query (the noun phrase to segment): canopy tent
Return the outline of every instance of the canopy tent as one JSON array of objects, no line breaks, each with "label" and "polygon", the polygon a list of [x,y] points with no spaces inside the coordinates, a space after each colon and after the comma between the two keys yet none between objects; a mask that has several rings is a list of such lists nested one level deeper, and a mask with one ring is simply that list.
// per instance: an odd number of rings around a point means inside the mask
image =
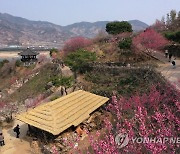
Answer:
[{"label": "canopy tent", "polygon": [[44,130],[54,135],[58,135],[59,134],[68,128],[72,126],[78,126],[78,125],[89,117],[91,113],[104,104],[110,99],[105,97],[104,97],[93,94],[82,90],[78,90],[68,95],[62,97],[51,102],[44,104],[41,105],[17,116],[17,119],[23,122],[33,126],[42,130]]}]

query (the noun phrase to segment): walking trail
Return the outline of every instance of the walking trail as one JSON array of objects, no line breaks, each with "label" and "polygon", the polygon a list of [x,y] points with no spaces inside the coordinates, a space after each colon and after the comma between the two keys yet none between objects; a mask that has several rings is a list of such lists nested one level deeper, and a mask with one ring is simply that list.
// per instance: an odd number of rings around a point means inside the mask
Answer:
[{"label": "walking trail", "polygon": [[[30,142],[27,141],[26,133],[28,128],[27,129],[27,125],[17,120],[16,119],[13,127],[13,128],[5,129],[2,130],[3,134],[5,138],[5,145],[1,147],[0,148],[0,154],[31,154],[31,151]],[[16,138],[16,134],[13,131],[13,129],[18,123],[20,126],[20,138]]]},{"label": "walking trail", "polygon": [[162,75],[179,90],[180,90],[180,59],[176,59],[175,62],[176,60],[176,66],[177,67],[173,68],[172,63],[168,61],[168,58],[165,58],[164,54],[163,54],[159,52],[155,52],[154,55],[158,59],[162,62],[163,62],[163,64],[159,64],[159,68],[157,69],[160,73],[161,72]]},{"label": "walking trail", "polygon": [[176,60],[176,68],[174,68],[173,69],[172,64],[169,63],[163,64],[162,63],[158,69],[164,77],[168,80],[174,85],[175,85],[178,90],[180,90],[180,60]]}]

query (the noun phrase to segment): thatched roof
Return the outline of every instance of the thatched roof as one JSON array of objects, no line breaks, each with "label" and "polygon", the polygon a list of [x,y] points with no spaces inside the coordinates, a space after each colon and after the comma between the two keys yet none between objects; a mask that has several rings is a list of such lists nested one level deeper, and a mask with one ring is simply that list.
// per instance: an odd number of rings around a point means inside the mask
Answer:
[{"label": "thatched roof", "polygon": [[59,134],[68,128],[72,126],[78,126],[78,125],[89,117],[91,113],[104,104],[109,100],[108,98],[96,95],[85,91],[80,90],[67,95],[53,101],[39,106],[17,116],[17,120],[18,119],[24,122],[33,126],[51,133],[54,135],[58,135]]},{"label": "thatched roof", "polygon": [[35,52],[37,51],[32,51],[31,49],[27,48],[27,49],[19,53],[18,54],[22,56],[35,56],[39,54],[40,53]]}]

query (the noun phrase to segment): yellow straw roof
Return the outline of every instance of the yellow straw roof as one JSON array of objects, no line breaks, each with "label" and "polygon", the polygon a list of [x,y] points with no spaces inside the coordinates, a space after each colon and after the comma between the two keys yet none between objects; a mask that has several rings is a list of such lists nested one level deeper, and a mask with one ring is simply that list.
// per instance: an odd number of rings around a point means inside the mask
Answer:
[{"label": "yellow straw roof", "polygon": [[57,135],[73,125],[74,126],[78,126],[78,125],[89,117],[91,113],[104,104],[109,100],[108,98],[96,95],[85,91],[79,90],[67,95],[53,101],[39,106],[17,116],[17,119],[33,126],[51,133],[54,135]]}]

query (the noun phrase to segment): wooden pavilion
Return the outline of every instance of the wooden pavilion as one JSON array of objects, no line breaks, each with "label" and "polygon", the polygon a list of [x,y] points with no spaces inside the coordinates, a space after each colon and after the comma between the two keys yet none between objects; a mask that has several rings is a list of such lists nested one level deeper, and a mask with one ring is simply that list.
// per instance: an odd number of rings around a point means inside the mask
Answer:
[{"label": "wooden pavilion", "polygon": [[20,53],[17,54],[21,56],[21,60],[25,65],[29,65],[33,64],[37,62],[37,55],[40,54],[36,52],[31,50],[32,49],[28,48],[27,49],[23,51]]},{"label": "wooden pavilion", "polygon": [[28,111],[17,116],[17,119],[32,126],[40,129],[41,130],[48,132],[54,136],[58,135],[64,131],[72,126],[76,127],[77,126],[85,120],[89,118],[91,113],[107,102],[109,98],[104,97],[93,94],[82,90],[78,90],[68,95],[62,97],[51,102],[43,104],[35,108]]}]

